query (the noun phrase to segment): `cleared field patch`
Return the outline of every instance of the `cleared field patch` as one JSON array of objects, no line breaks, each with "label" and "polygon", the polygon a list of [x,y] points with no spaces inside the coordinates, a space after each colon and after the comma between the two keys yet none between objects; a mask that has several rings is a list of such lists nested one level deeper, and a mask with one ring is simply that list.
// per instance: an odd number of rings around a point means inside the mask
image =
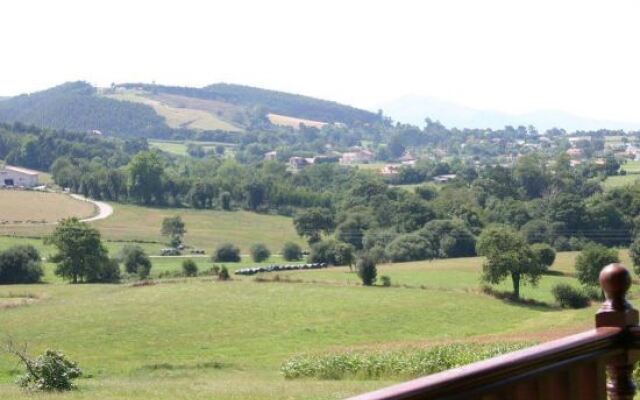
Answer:
[{"label": "cleared field patch", "polygon": [[234,125],[221,119],[212,113],[198,109],[185,108],[180,108],[168,105],[159,100],[150,98],[141,93],[131,91],[127,92],[105,95],[105,96],[116,100],[142,103],[150,106],[161,116],[165,118],[167,125],[173,128],[184,128],[200,130],[219,130],[235,132],[242,130]]},{"label": "cleared field patch", "polygon": [[34,191],[0,190],[0,233],[10,231],[14,229],[22,230],[31,226],[35,226],[54,223],[64,218],[73,216],[81,218],[92,216],[96,211],[94,205],[88,202],[76,200],[65,194]]},{"label": "cleared field patch", "polygon": [[170,216],[180,215],[185,222],[187,232],[185,236],[185,242],[189,245],[203,249],[209,252],[221,243],[230,242],[240,247],[243,253],[247,253],[251,245],[258,242],[266,244],[273,253],[278,253],[285,242],[290,241],[304,244],[295,232],[291,218],[240,211],[229,212],[225,211],[163,208],[153,208],[115,203],[114,208],[114,214],[107,219],[95,222],[94,226],[100,230],[106,239],[123,240],[138,240],[162,242],[169,241],[166,237],[161,236],[160,231],[163,218]]},{"label": "cleared field patch", "polygon": [[621,170],[625,170],[628,174],[640,174],[640,161],[627,161],[626,163],[621,166]]},{"label": "cleared field patch", "polygon": [[324,122],[305,119],[282,115],[270,113],[267,116],[270,122],[275,125],[288,126],[292,127],[295,129],[299,129],[301,124],[310,127],[314,127],[319,129],[328,124]]},{"label": "cleared field patch", "polygon": [[602,182],[603,189],[607,190],[630,185],[634,183],[638,180],[640,180],[640,174],[628,174],[626,175],[610,176]]}]

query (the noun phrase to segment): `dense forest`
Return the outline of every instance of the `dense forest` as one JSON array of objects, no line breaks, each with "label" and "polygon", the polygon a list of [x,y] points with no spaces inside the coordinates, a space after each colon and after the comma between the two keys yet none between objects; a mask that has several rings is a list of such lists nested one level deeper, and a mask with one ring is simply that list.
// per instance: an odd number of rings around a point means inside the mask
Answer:
[{"label": "dense forest", "polygon": [[119,101],[103,97],[96,96],[96,89],[85,82],[71,82],[40,92],[22,95],[0,102],[0,121],[8,123],[19,122],[49,128],[83,132],[97,130],[106,134],[141,137],[150,136],[166,136],[171,131],[162,118],[149,106],[135,103]]}]

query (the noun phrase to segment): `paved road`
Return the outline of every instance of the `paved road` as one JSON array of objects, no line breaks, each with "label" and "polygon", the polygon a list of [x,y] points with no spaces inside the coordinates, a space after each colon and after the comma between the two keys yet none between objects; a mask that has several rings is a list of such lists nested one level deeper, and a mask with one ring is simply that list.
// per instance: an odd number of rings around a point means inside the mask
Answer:
[{"label": "paved road", "polygon": [[113,214],[113,207],[108,204],[104,202],[92,200],[84,197],[84,196],[76,194],[69,194],[72,198],[83,201],[87,201],[95,205],[98,209],[98,213],[92,217],[80,220],[83,222],[90,222],[105,219]]}]

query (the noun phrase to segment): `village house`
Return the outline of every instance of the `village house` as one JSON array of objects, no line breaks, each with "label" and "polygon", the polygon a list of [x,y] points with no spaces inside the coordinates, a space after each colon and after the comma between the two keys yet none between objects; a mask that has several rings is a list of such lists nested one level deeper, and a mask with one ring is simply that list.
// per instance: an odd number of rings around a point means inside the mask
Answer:
[{"label": "village house", "polygon": [[571,148],[566,151],[566,154],[572,159],[577,159],[582,157],[583,153],[581,149],[577,148]]},{"label": "village house", "polygon": [[38,186],[38,177],[39,173],[36,171],[18,167],[7,165],[0,169],[0,187],[29,187],[29,188]]},{"label": "village house", "polygon": [[456,174],[442,174],[444,175],[439,175],[433,178],[433,181],[437,183],[446,183],[456,178]]},{"label": "village house", "polygon": [[277,160],[277,151],[271,151],[266,153],[265,152],[264,159],[267,161],[273,161]]},{"label": "village house", "polygon": [[369,163],[374,160],[374,155],[371,151],[365,150],[358,150],[360,151],[343,153],[340,159],[339,163],[342,165],[347,165],[358,164]]}]

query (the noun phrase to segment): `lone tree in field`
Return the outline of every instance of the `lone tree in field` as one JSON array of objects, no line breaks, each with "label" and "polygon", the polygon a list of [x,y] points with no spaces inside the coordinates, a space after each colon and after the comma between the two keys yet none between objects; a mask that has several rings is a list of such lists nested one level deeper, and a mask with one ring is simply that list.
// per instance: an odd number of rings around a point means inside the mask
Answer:
[{"label": "lone tree in field", "polygon": [[377,270],[376,265],[372,258],[367,256],[363,256],[358,259],[356,266],[357,265],[358,274],[364,286],[371,286],[375,283],[377,276]]},{"label": "lone tree in field", "polygon": [[601,270],[606,266],[612,263],[618,263],[619,259],[617,251],[598,244],[590,244],[585,246],[581,253],[577,256],[575,266],[578,280],[584,285],[587,286],[597,287]]},{"label": "lone tree in field", "polygon": [[84,282],[117,282],[120,278],[118,263],[108,258],[108,253],[101,241],[101,236],[99,231],[93,228],[86,223],[81,222],[76,218],[68,218],[61,221],[52,234],[46,239],[46,243],[54,245],[58,251],[50,260],[57,264],[55,274],[73,283]]},{"label": "lone tree in field", "polygon": [[497,284],[510,276],[512,281],[514,298],[518,299],[520,295],[520,284],[523,279],[528,280],[531,284],[535,285],[544,271],[545,267],[535,252],[526,243],[523,237],[509,227],[492,227],[482,232],[477,243],[477,254],[487,257],[483,267],[482,280],[491,284]]},{"label": "lone tree in field", "polygon": [[296,215],[293,222],[297,233],[302,237],[307,237],[309,245],[320,241],[322,233],[328,234],[332,232],[335,226],[334,220],[330,210],[323,208],[314,207],[302,211]]},{"label": "lone tree in field", "polygon": [[257,243],[257,244],[252,245],[250,249],[251,256],[254,262],[261,262],[267,260],[271,255],[271,253],[269,249],[265,245],[261,243]]},{"label": "lone tree in field", "polygon": [[237,262],[241,261],[240,250],[238,247],[230,243],[224,243],[217,247],[212,257],[214,262]]},{"label": "lone tree in field", "polygon": [[173,247],[176,247],[182,243],[184,234],[186,233],[185,224],[180,216],[175,216],[173,217],[166,217],[163,219],[161,233],[165,236],[169,236]]},{"label": "lone tree in field", "polygon": [[149,276],[152,265],[151,260],[140,246],[134,245],[125,245],[122,250],[119,257],[124,266],[127,273],[132,274],[137,274],[140,279],[145,279]]}]

